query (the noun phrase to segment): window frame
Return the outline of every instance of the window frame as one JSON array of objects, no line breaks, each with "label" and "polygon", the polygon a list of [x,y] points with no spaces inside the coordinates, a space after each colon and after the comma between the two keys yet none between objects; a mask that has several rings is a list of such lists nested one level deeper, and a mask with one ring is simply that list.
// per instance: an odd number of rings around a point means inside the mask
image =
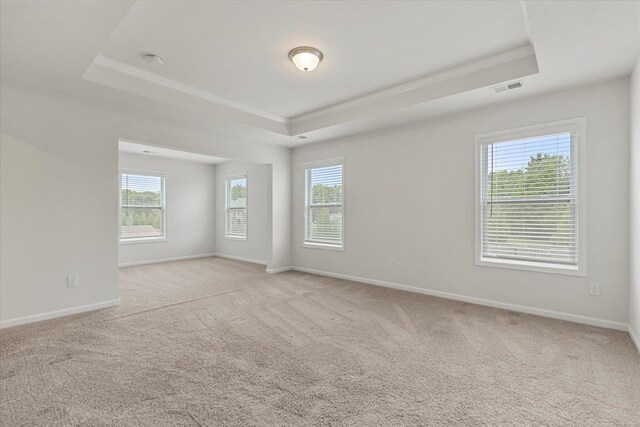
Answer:
[{"label": "window frame", "polygon": [[[319,249],[339,251],[345,251],[346,210],[345,176],[345,163],[343,157],[306,162],[302,164],[302,191],[303,209],[302,232],[302,247],[310,249]],[[307,190],[305,185],[306,177],[306,171],[310,169],[334,166],[340,164],[342,167],[342,191],[341,193],[342,199],[341,203],[342,209],[341,245],[318,242],[306,241],[307,232],[307,221],[308,215],[306,211],[308,209],[306,196]]]},{"label": "window frame", "polygon": [[[475,265],[485,267],[491,267],[576,276],[586,276],[587,272],[587,180],[587,148],[586,121],[584,117],[570,119],[545,123],[505,130],[479,134],[475,135],[475,181],[474,186],[475,208]],[[540,262],[486,258],[482,257],[482,203],[481,199],[483,166],[482,149],[483,145],[559,133],[564,132],[576,132],[578,137],[571,147],[573,157],[577,154],[576,164],[577,174],[576,187],[577,199],[577,267]]]},{"label": "window frame", "polygon": [[[224,193],[225,197],[224,214],[224,239],[238,241],[248,241],[249,227],[248,215],[249,193],[248,185],[249,181],[247,171],[242,173],[234,174],[224,176]],[[231,181],[235,179],[241,179],[245,178],[245,192],[246,196],[245,207],[245,235],[243,236],[231,235],[227,233],[228,229],[228,219],[230,200],[230,195],[229,186]]]},{"label": "window frame", "polygon": [[[118,207],[118,242],[120,245],[145,243],[164,242],[168,241],[167,214],[167,174],[163,172],[134,169],[126,169],[120,168],[118,175],[118,198],[119,202]],[[162,188],[161,197],[162,224],[163,236],[158,236],[139,237],[129,238],[122,238],[122,174],[148,176],[161,178],[161,184]]]}]

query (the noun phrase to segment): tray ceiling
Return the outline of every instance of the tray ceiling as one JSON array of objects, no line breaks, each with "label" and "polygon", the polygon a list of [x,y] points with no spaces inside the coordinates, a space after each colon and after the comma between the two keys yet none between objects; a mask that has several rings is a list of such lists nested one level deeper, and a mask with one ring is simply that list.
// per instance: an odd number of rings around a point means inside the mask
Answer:
[{"label": "tray ceiling", "polygon": [[[1,2],[0,69],[1,83],[63,94],[118,113],[196,130],[218,137],[294,146],[373,130],[540,93],[628,75],[640,52],[640,2],[595,1],[359,2],[297,2],[101,1],[48,2],[24,1]],[[312,45],[324,51],[325,59],[315,71],[303,74],[288,61],[287,52],[298,45]],[[495,94],[491,86],[517,80],[524,83],[521,89]],[[154,53],[164,57],[164,66],[155,66],[141,60],[144,53]]]},{"label": "tray ceiling", "polygon": [[[190,108],[206,108],[212,113],[285,135],[295,135],[390,110],[535,73],[537,69],[534,51],[530,45],[520,4],[516,2],[190,2],[135,2],[85,74],[86,79]],[[290,49],[302,45],[311,45],[323,51],[325,59],[314,72],[303,73],[294,68],[286,56]],[[162,66],[145,62],[142,55],[153,52],[165,59]]]}]

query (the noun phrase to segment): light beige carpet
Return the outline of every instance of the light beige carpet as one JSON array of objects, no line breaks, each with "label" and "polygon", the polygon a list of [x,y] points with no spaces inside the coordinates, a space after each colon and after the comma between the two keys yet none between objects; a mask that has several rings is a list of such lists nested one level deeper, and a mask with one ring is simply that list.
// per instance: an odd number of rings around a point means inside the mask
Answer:
[{"label": "light beige carpet", "polygon": [[124,268],[120,273],[123,306],[0,331],[1,390],[0,425],[17,425],[295,425],[318,424],[361,425],[523,425],[640,425],[640,357],[626,333],[483,307],[362,284],[293,272],[274,275],[265,274],[260,266],[215,258]]}]

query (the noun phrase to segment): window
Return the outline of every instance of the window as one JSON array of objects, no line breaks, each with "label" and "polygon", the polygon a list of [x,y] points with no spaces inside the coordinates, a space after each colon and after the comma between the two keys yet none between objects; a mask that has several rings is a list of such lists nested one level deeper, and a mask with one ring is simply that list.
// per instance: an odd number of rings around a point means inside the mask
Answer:
[{"label": "window", "polygon": [[308,164],[304,166],[305,207],[304,220],[304,246],[311,247],[321,247],[333,249],[343,249],[344,225],[343,212],[343,160],[326,161]]},{"label": "window", "polygon": [[583,143],[585,138],[583,118],[505,132],[477,136],[478,188],[476,208],[476,264],[580,275],[585,274],[585,240],[582,234],[585,226],[584,194],[581,190],[585,172]]},{"label": "window", "polygon": [[235,239],[246,240],[247,236],[247,174],[225,177],[225,237]]},{"label": "window", "polygon": [[165,238],[165,178],[162,174],[133,172],[120,172],[120,242],[147,240],[161,240]]}]

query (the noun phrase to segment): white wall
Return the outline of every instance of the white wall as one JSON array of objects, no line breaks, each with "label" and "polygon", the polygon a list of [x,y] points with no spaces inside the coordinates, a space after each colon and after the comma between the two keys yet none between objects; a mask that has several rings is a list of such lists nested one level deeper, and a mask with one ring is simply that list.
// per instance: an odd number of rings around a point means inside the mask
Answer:
[{"label": "white wall", "polygon": [[[111,302],[118,298],[117,285],[118,254],[117,229],[118,194],[117,189],[118,159],[118,138],[203,154],[269,164],[274,171],[270,184],[273,190],[269,206],[280,215],[269,215],[273,236],[268,253],[269,266],[276,269],[290,265],[290,153],[288,149],[258,142],[242,141],[218,134],[206,134],[155,122],[138,119],[103,110],[60,92],[46,92],[34,87],[10,86],[3,84],[0,100],[1,159],[0,278],[0,326],[7,326],[88,309]],[[66,275],[76,273],[79,277],[79,288],[66,289]]]},{"label": "white wall", "polygon": [[631,144],[630,166],[631,170],[630,189],[630,234],[631,238],[630,251],[630,279],[629,302],[629,323],[631,331],[640,352],[640,58],[635,66],[631,79],[631,112],[630,116]]},{"label": "white wall", "polygon": [[166,174],[166,241],[119,244],[118,253],[119,264],[124,265],[150,261],[210,254],[214,253],[215,221],[215,169],[214,165],[184,161],[153,156],[119,152],[119,167],[123,169],[160,172]]},{"label": "white wall", "polygon": [[[629,79],[621,79],[564,92],[544,95],[463,113],[382,132],[297,148],[293,155],[293,263],[298,267],[389,282],[476,298],[626,323],[628,310],[629,180]],[[572,118],[581,116],[587,119],[588,257],[588,277],[579,277],[474,266],[474,134]],[[302,247],[303,191],[302,162],[344,156],[346,248],[344,252]],[[588,296],[588,281],[601,283],[601,297]],[[390,269],[391,258],[396,259],[397,269]]]},{"label": "white wall", "polygon": [[[52,312],[107,302],[117,298],[117,142],[119,138],[205,154],[267,164],[271,197],[267,200],[270,236],[269,265],[273,270],[291,265],[369,278],[627,323],[629,306],[629,80],[623,79],[559,93],[545,95],[390,130],[301,148],[294,150],[292,176],[289,150],[257,142],[240,141],[123,116],[91,107],[57,93],[41,93],[32,88],[2,87],[1,121],[0,319],[4,326]],[[479,133],[578,116],[587,116],[589,177],[588,277],[582,278],[474,266],[473,135]],[[302,189],[300,164],[308,160],[345,156],[346,194],[346,252],[301,248]],[[587,297],[587,281],[601,282],[602,296]],[[81,286],[67,290],[66,275],[77,272]],[[416,223],[408,212],[423,208],[424,220]],[[398,202],[410,204],[392,219]],[[397,260],[396,270],[387,268],[391,257]],[[292,243],[295,254],[292,264],[289,258]],[[46,214],[41,213],[42,201],[46,202]]]},{"label": "white wall", "polygon": [[[2,321],[95,304],[115,304],[118,298],[116,286],[117,274],[117,192],[114,167],[117,163],[117,145],[100,135],[104,128],[83,111],[74,109],[75,119],[72,126],[55,125],[48,119],[39,115],[39,108],[32,113],[33,121],[18,129],[12,129],[4,123],[7,111],[2,105],[3,126],[0,141],[0,207],[0,317]],[[67,275],[78,275],[79,287],[70,289],[66,287]]]},{"label": "white wall", "polygon": [[[269,206],[270,191],[269,184],[271,171],[267,165],[261,164],[232,161],[216,165],[216,231],[215,246],[217,254],[234,257],[266,263],[268,259],[270,239]],[[248,217],[247,240],[237,240],[225,238],[225,176],[236,175],[241,173],[247,173],[248,207]]]}]

